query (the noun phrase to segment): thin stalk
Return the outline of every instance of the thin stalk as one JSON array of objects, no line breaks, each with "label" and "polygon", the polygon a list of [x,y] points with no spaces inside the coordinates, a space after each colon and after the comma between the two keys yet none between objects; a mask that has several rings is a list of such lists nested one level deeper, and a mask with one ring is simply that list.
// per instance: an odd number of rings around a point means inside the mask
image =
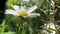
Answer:
[{"label": "thin stalk", "polygon": [[[55,12],[55,4],[53,0],[51,0],[50,6],[51,5],[53,9],[53,11],[52,9],[53,13],[50,17],[50,20],[54,25],[56,29],[56,34],[58,34],[57,28],[56,28],[54,16]],[[51,9],[51,8],[50,7],[50,9]]]}]

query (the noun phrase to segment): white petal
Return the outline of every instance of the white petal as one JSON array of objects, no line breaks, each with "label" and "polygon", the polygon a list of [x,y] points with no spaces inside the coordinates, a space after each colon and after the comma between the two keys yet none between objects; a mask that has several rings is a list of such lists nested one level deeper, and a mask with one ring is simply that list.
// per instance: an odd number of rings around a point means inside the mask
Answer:
[{"label": "white petal", "polygon": [[14,10],[19,11],[20,7],[16,5],[11,5]]},{"label": "white petal", "polygon": [[20,10],[22,11],[26,11],[26,6],[20,6]]},{"label": "white petal", "polygon": [[17,15],[16,12],[17,11],[11,10],[4,10],[6,11],[5,14],[8,14]]},{"label": "white petal", "polygon": [[27,17],[33,17],[40,16],[40,14],[38,13],[32,13],[27,15],[29,16]]},{"label": "white petal", "polygon": [[31,7],[28,9],[29,14],[30,13],[36,9],[37,9],[37,6],[35,5]]},{"label": "white petal", "polygon": [[50,28],[55,29],[55,27],[53,23],[50,23]]}]

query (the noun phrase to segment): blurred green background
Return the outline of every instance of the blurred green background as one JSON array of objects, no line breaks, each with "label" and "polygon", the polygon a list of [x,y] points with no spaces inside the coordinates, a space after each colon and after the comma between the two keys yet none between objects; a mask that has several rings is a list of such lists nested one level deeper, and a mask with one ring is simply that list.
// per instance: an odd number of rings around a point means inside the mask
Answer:
[{"label": "blurred green background", "polygon": [[[43,26],[45,22],[46,23],[46,20],[49,21],[49,16],[50,14],[49,14],[49,10],[56,10],[56,12],[54,14],[55,23],[56,25],[60,26],[60,0],[53,0],[54,1],[55,5],[54,4],[55,8],[54,9],[52,9],[53,7],[51,7],[51,5],[49,3],[51,0],[49,0],[47,1],[47,0],[31,0],[27,2],[26,1],[22,1],[22,0],[0,0],[0,33],[7,32],[7,33],[4,34],[8,34],[9,32],[10,34],[14,34],[15,33],[15,34],[43,34],[41,33],[43,29],[43,28],[39,26]],[[13,20],[11,20],[14,16],[13,15],[6,15],[4,14],[6,9],[11,9],[12,7],[11,6],[12,4],[21,5],[23,6],[23,5],[26,5],[26,6],[32,6],[36,4],[38,4],[38,8],[33,12],[40,13],[41,14],[40,17],[35,17],[35,18],[27,18],[27,19],[25,19],[21,17],[14,18]],[[8,22],[10,19],[11,21],[9,23]],[[59,29],[59,27],[57,27],[59,31],[58,32],[60,31]],[[47,12],[44,12],[45,11],[48,10]],[[42,11],[41,9],[43,9]],[[46,14],[46,13],[48,13]],[[23,25],[23,24],[25,24]],[[7,25],[5,26],[5,25]],[[49,2],[48,2],[49,1]]]}]

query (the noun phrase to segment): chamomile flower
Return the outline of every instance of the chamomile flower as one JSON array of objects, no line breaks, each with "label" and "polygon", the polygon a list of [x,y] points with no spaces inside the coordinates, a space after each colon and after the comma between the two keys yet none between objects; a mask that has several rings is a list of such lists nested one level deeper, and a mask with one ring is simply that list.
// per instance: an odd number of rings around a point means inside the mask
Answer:
[{"label": "chamomile flower", "polygon": [[5,14],[11,14],[15,16],[19,16],[26,17],[33,17],[40,16],[40,14],[38,13],[32,13],[36,8],[37,10],[37,6],[35,5],[31,7],[21,6],[15,5],[11,5],[13,9],[8,9],[4,11],[6,11]]},{"label": "chamomile flower", "polygon": [[56,29],[53,23],[47,23],[49,24],[44,24],[45,27],[44,28],[46,29],[46,33],[49,34],[50,33],[51,34],[55,34],[57,32],[55,31]]}]

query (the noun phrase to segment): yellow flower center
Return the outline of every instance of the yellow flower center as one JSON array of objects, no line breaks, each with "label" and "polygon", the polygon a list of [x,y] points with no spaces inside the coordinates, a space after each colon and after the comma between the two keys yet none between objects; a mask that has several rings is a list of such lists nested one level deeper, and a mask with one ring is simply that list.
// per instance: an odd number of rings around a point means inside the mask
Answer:
[{"label": "yellow flower center", "polygon": [[27,16],[29,14],[27,12],[23,11],[19,11],[16,13],[23,16]]}]

